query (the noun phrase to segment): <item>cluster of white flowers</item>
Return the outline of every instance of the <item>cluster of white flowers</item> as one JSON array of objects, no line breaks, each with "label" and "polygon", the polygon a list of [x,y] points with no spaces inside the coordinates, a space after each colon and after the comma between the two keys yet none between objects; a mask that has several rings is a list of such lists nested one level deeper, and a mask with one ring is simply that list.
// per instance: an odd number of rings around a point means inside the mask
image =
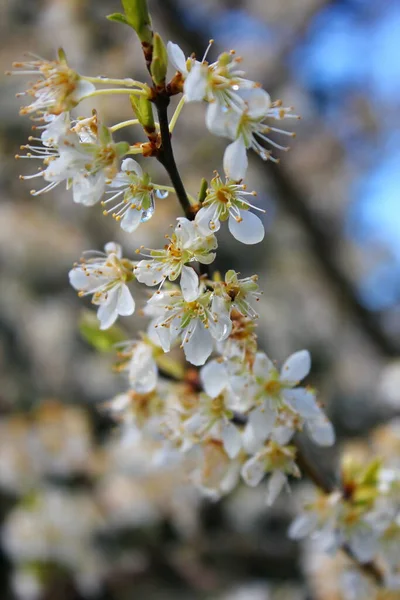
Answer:
[{"label": "cluster of white flowers", "polygon": [[[289,536],[294,539],[301,539],[310,536],[320,550],[332,555],[343,546],[347,547],[359,563],[369,563],[378,558],[381,566],[385,586],[389,589],[400,590],[399,552],[400,546],[400,468],[386,465],[381,459],[375,459],[366,464],[354,459],[351,454],[344,456],[342,467],[342,489],[329,493],[317,492],[305,504],[302,512],[292,523],[289,529]],[[366,584],[363,578],[352,572],[344,574],[343,587],[346,591],[346,598],[375,597],[373,593],[364,596],[360,591]]]},{"label": "cluster of white flowers", "polygon": [[187,102],[204,100],[208,103],[206,124],[211,133],[234,140],[226,149],[224,156],[224,168],[227,176],[233,180],[237,181],[245,178],[248,165],[247,149],[252,148],[265,160],[276,160],[263,144],[268,144],[281,150],[288,150],[288,148],[277,143],[267,136],[272,132],[294,137],[293,133],[272,126],[268,123],[286,118],[298,118],[289,107],[282,107],[281,102],[272,102],[268,93],[260,87],[260,84],[245,78],[245,72],[240,69],[241,58],[236,56],[233,51],[222,53],[215,62],[210,64],[205,60],[211,46],[212,40],[202,61],[198,61],[191,57],[187,59],[179,46],[171,42],[167,45],[170,62],[184,78],[183,90]]},{"label": "cluster of white flowers", "polygon": [[[14,65],[25,74],[38,73],[39,81],[26,92],[35,100],[20,112],[34,116],[41,137],[31,137],[25,157],[43,161],[37,174],[23,178],[43,178],[47,185],[32,194],[44,193],[65,182],[75,201],[88,207],[101,202],[105,214],[112,214],[124,231],[132,233],[153,215],[156,200],[175,190],[185,211],[161,249],[138,248],[143,260],[125,259],[120,245],[110,241],[103,252],[90,251],[70,271],[70,282],[80,296],[91,295],[102,330],[110,328],[119,316],[131,315],[136,307],[128,284],[135,281],[156,289],[141,312],[151,320],[140,340],[122,344],[118,368],[126,374],[130,387],[107,404],[108,410],[120,420],[125,437],[158,446],[154,459],[159,465],[183,460],[190,464],[189,479],[207,494],[218,497],[232,489],[241,477],[249,486],[256,486],[268,474],[267,503],[272,504],[291,477],[300,477],[293,435],[305,429],[317,445],[334,444],[334,430],[317,401],[315,389],[297,386],[309,373],[312,361],[307,349],[293,353],[279,370],[257,346],[255,331],[257,315],[254,305],[260,298],[257,275],[241,277],[235,270],[211,274],[209,266],[215,260],[220,222],[228,221],[229,232],[244,245],[261,243],[265,233],[262,221],[250,208],[265,212],[251,203],[257,193],[248,191],[243,181],[248,167],[247,149],[252,148],[263,158],[277,161],[263,144],[286,150],[270,138],[270,134],[295,135],[270,124],[288,118],[296,118],[291,109],[283,107],[255,82],[247,79],[234,52],[222,53],[214,63],[187,58],[177,45],[169,42],[166,49],[158,35],[150,70],[154,86],[129,79],[121,80],[81,76],[69,67],[63,52],[54,63],[37,59]],[[207,101],[206,127],[213,133],[231,140],[224,153],[224,179],[216,171],[208,186],[202,184],[197,200],[176,185],[179,173],[170,173],[175,169],[173,155],[166,158],[172,132],[184,102]],[[102,94],[129,94],[136,118],[107,127],[94,115],[88,118],[70,116],[82,100]],[[155,156],[165,167],[175,187],[157,185],[130,155]],[[184,94],[169,124],[161,122],[164,114],[158,109],[160,123],[154,122],[153,105],[159,109],[158,99],[180,92]],[[112,134],[123,127],[141,125],[149,141],[144,143],[114,142]],[[171,85],[166,83],[167,59],[177,71]],[[121,87],[100,89],[95,86],[113,84]],[[183,365],[183,352],[186,360],[200,370]],[[174,349],[169,363],[164,356]]]}]

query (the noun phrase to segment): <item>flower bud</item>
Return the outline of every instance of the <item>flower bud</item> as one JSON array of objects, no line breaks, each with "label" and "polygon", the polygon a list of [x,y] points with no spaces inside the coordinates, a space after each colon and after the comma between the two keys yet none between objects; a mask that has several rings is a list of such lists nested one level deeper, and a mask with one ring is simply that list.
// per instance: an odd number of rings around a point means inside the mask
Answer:
[{"label": "flower bud", "polygon": [[168,57],[166,48],[159,34],[155,32],[153,40],[153,54],[150,69],[153,81],[158,86],[164,86],[167,71],[168,61]]}]

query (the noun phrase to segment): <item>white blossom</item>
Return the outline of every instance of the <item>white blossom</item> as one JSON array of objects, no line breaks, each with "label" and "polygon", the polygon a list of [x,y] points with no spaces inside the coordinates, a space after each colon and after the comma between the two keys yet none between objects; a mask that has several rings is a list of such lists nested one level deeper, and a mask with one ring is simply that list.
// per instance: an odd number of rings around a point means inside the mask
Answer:
[{"label": "white blossom", "polygon": [[95,90],[95,86],[90,82],[84,79],[75,71],[69,67],[64,53],[60,49],[57,61],[47,61],[33,56],[32,59],[13,63],[13,67],[21,70],[15,72],[15,74],[34,76],[39,76],[39,80],[27,91],[19,94],[19,96],[30,96],[34,98],[32,103],[22,108],[20,113],[24,115],[34,113],[59,115],[72,109],[87,95]]},{"label": "white blossom", "polygon": [[[188,300],[191,294],[194,300],[197,288],[197,277],[193,269],[185,265],[194,261],[204,264],[210,264],[215,258],[214,251],[217,247],[217,241],[214,235],[210,232],[204,235],[196,223],[185,218],[178,218],[178,224],[170,238],[166,236],[169,243],[161,250],[148,250],[148,259],[140,261],[135,268],[135,275],[139,282],[152,286],[163,282],[168,278],[171,282],[181,275],[181,286]],[[143,255],[143,249],[139,249]]]},{"label": "white blossom", "polygon": [[212,353],[214,340],[223,340],[229,336],[232,325],[231,321],[227,316],[219,298],[213,297],[210,291],[203,291],[203,287],[194,271],[192,276],[187,278],[186,285],[182,287],[182,291],[176,288],[156,292],[148,302],[146,309],[146,313],[156,318],[153,323],[164,352],[168,352],[173,342],[180,338],[187,360],[195,365],[202,365]]},{"label": "white blossom", "polygon": [[113,324],[119,315],[124,316],[131,315],[135,309],[135,303],[127,285],[133,277],[132,271],[133,267],[132,263],[122,257],[122,250],[119,244],[111,242],[105,245],[105,252],[91,252],[88,258],[83,258],[80,263],[75,265],[69,274],[70,283],[78,291],[80,296],[93,295],[92,302],[99,307],[97,313],[102,329],[107,329]]},{"label": "white blossom", "polygon": [[217,173],[210,183],[210,187],[200,209],[196,215],[195,221],[200,230],[209,235],[211,233],[218,231],[220,227],[220,221],[228,221],[229,230],[236,239],[246,244],[255,244],[260,242],[264,237],[265,231],[261,220],[253,213],[249,211],[250,207],[263,212],[260,208],[256,207],[247,200],[246,196],[255,196],[255,192],[247,192],[245,186],[227,178],[225,184]]},{"label": "white blossom", "polygon": [[277,143],[269,137],[270,132],[294,138],[294,133],[272,126],[269,122],[289,118],[298,119],[297,115],[292,114],[292,108],[282,107],[280,102],[272,103],[269,94],[261,88],[253,89],[242,89],[237,92],[244,105],[244,109],[240,111],[227,111],[217,103],[210,106],[207,121],[208,129],[217,135],[235,140],[225,149],[224,162],[224,169],[227,177],[236,181],[244,178],[247,170],[248,163],[246,150],[250,148],[256,151],[264,161],[268,159],[278,162],[269,151],[265,149],[264,144],[268,144],[283,151],[288,151],[288,147]]},{"label": "white blossom", "polygon": [[266,502],[269,505],[273,504],[283,488],[288,482],[287,477],[289,474],[296,477],[300,477],[300,472],[295,462],[295,448],[288,446],[282,446],[276,442],[270,441],[258,452],[255,455],[245,462],[241,470],[242,476],[246,484],[253,487],[258,485],[267,473],[271,474],[268,481],[267,488]]},{"label": "white blossom", "polygon": [[154,212],[154,196],[153,187],[147,173],[143,173],[141,166],[131,158],[122,160],[121,169],[109,184],[111,188],[118,188],[117,192],[114,191],[106,192],[112,195],[106,200],[101,203],[105,207],[112,203],[112,208],[108,208],[104,210],[103,215],[111,214],[119,222],[123,230],[130,233],[136,230],[140,224],[149,220],[152,216]]}]

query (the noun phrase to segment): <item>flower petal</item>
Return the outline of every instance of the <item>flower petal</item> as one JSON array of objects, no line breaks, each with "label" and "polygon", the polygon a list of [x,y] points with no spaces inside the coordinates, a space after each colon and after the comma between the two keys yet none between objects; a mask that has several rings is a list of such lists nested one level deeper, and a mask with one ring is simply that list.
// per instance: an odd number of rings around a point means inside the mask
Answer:
[{"label": "flower petal", "polygon": [[206,394],[212,398],[216,398],[228,384],[227,372],[224,364],[216,360],[212,360],[203,367],[200,372],[200,377],[202,385]]},{"label": "flower petal", "polygon": [[314,418],[318,417],[322,412],[317,404],[314,392],[304,388],[293,389],[283,390],[283,396],[286,402],[298,413],[305,419]]},{"label": "flower petal", "polygon": [[230,215],[228,223],[229,229],[232,235],[239,241],[245,244],[250,245],[257,244],[263,240],[265,233],[263,224],[259,217],[249,211],[239,210],[241,219],[239,223],[234,217]]},{"label": "flower petal", "polygon": [[121,171],[126,173],[127,172],[132,172],[141,177],[143,174],[142,168],[138,162],[131,158],[127,158],[122,161],[121,166]]},{"label": "flower petal", "polygon": [[184,265],[182,268],[180,284],[183,296],[186,302],[192,302],[198,297],[199,293],[199,279],[197,274],[193,268]]},{"label": "flower petal", "polygon": [[131,294],[127,285],[125,284],[121,284],[118,291],[117,310],[119,315],[124,316],[128,316],[134,313],[135,307],[135,302]]},{"label": "flower petal", "polygon": [[186,58],[182,50],[178,44],[168,41],[167,46],[167,50],[169,61],[175,69],[183,74],[187,74],[186,62]]},{"label": "flower petal", "polygon": [[317,524],[318,520],[318,516],[314,513],[310,512],[305,514],[299,515],[291,524],[289,528],[288,533],[289,538],[296,540],[302,539],[307,536],[313,531]]},{"label": "flower petal", "polygon": [[308,430],[310,436],[315,443],[321,446],[332,446],[335,442],[335,432],[332,424],[325,416],[321,414],[321,417],[312,421],[307,421],[306,426]]},{"label": "flower petal", "polygon": [[100,200],[104,192],[105,184],[104,172],[100,171],[94,175],[79,174],[74,177],[72,189],[73,191],[73,198],[74,202],[82,204],[86,206],[92,206]]},{"label": "flower petal", "polygon": [[217,211],[215,205],[211,203],[211,205],[201,208],[196,215],[195,220],[195,224],[198,228],[201,234],[207,236],[214,233],[220,229],[220,222],[217,218]]},{"label": "flower petal", "polygon": [[146,394],[154,390],[157,384],[157,367],[153,357],[151,347],[144,343],[139,343],[134,349],[130,363],[129,370],[129,380],[131,388],[137,392],[137,393]]},{"label": "flower petal", "polygon": [[201,101],[206,94],[208,70],[207,66],[200,63],[196,62],[192,67],[185,81],[184,86],[184,92],[186,96],[188,102],[193,101]]},{"label": "flower petal", "polygon": [[266,115],[271,106],[271,99],[268,93],[263,89],[259,87],[253,87],[239,90],[238,95],[246,102],[247,106],[247,113],[250,118],[257,119],[262,117]]},{"label": "flower petal", "polygon": [[189,339],[184,343],[183,347],[186,358],[190,363],[196,366],[199,366],[204,364],[211,353],[213,348],[212,339],[209,330],[205,328],[202,322],[198,319],[191,321],[189,327],[193,329]]},{"label": "flower petal", "polygon": [[223,426],[221,434],[221,438],[226,452],[231,459],[235,458],[238,454],[242,446],[242,438],[240,432],[234,424],[230,422],[225,422]]},{"label": "flower petal", "polygon": [[272,505],[280,494],[283,487],[287,482],[287,478],[285,474],[278,470],[273,473],[269,479],[267,487],[267,493],[266,502],[268,506]]},{"label": "flower petal", "polygon": [[262,458],[255,456],[245,462],[241,470],[241,474],[246,484],[252,487],[256,486],[260,483],[263,478],[265,474],[264,464]]},{"label": "flower petal", "polygon": [[307,376],[310,371],[311,365],[311,358],[310,353],[306,350],[301,350],[291,355],[284,363],[281,370],[281,380],[290,385],[295,385],[305,377]]},{"label": "flower petal", "polygon": [[248,166],[248,161],[246,147],[243,139],[241,136],[226,147],[224,154],[223,163],[224,170],[227,177],[235,181],[241,180],[245,178]]},{"label": "flower petal", "polygon": [[136,208],[129,208],[125,214],[120,222],[121,229],[129,233],[131,233],[136,230],[139,225],[140,225],[141,221],[142,212],[137,210]]}]

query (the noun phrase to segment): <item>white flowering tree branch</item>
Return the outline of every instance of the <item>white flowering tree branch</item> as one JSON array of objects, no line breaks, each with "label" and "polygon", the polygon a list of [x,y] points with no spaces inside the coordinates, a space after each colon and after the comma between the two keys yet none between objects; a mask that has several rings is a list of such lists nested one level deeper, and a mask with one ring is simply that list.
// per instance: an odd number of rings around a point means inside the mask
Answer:
[{"label": "white flowering tree branch", "polygon": [[[208,61],[212,40],[201,60],[192,55],[188,57],[176,43],[165,43],[153,29],[145,0],[122,0],[124,11],[108,18],[133,28],[141,42],[151,84],[134,80],[82,76],[71,68],[62,49],[54,62],[35,58],[13,65],[24,74],[39,76],[37,82],[20,95],[33,99],[20,112],[33,118],[35,132],[20,157],[41,161],[42,167],[32,175],[21,177],[45,182],[43,187],[30,193],[37,196],[65,184],[75,203],[90,207],[101,203],[105,216],[111,214],[124,231],[131,234],[153,217],[157,201],[174,190],[184,212],[160,249],[138,247],[139,261],[125,257],[121,245],[109,241],[102,252],[90,251],[69,271],[70,282],[80,296],[89,296],[96,307],[101,332],[109,331],[119,317],[130,317],[137,308],[131,292],[132,280],[154,289],[142,312],[151,319],[141,338],[120,343],[118,368],[127,378],[128,390],[108,403],[109,411],[140,439],[151,439],[157,445],[157,463],[190,459],[192,484],[205,494],[216,498],[233,490],[240,478],[253,488],[267,476],[266,503],[271,506],[293,478],[300,478],[302,469],[321,490],[322,500],[311,504],[292,524],[289,535],[296,539],[315,531],[328,534],[330,548],[343,549],[378,583],[387,583],[392,573],[390,566],[383,575],[374,561],[395,521],[395,513],[383,529],[373,521],[381,498],[392,500],[392,487],[381,493],[383,471],[375,464],[348,472],[339,486],[331,486],[300,450],[294,434],[304,430],[320,447],[335,444],[334,429],[321,408],[314,389],[298,385],[311,371],[311,356],[305,349],[294,352],[279,369],[257,345],[255,304],[260,298],[256,274],[240,278],[234,268],[221,275],[210,268],[217,254],[219,229],[226,223],[231,234],[241,243],[255,245],[264,238],[264,224],[254,211],[264,211],[255,204],[256,193],[246,190],[248,152],[255,151],[264,161],[277,162],[272,150],[285,148],[274,137],[294,135],[279,125],[299,117],[247,77],[234,51],[221,53],[213,63]],[[213,134],[228,140],[223,159],[224,177],[215,172],[210,184],[202,180],[195,200],[186,190],[175,161],[171,139],[184,103],[203,102],[206,106],[206,127]],[[95,111],[89,119],[72,115],[83,99],[118,94],[129,96],[135,118],[107,126]],[[158,185],[132,156],[157,159],[168,173],[172,186]],[[138,143],[114,142],[113,132],[140,126],[148,141]],[[182,95],[170,122],[167,114],[171,97]],[[178,360],[169,352],[179,348],[182,352]],[[175,72],[168,82],[168,68]]]}]

